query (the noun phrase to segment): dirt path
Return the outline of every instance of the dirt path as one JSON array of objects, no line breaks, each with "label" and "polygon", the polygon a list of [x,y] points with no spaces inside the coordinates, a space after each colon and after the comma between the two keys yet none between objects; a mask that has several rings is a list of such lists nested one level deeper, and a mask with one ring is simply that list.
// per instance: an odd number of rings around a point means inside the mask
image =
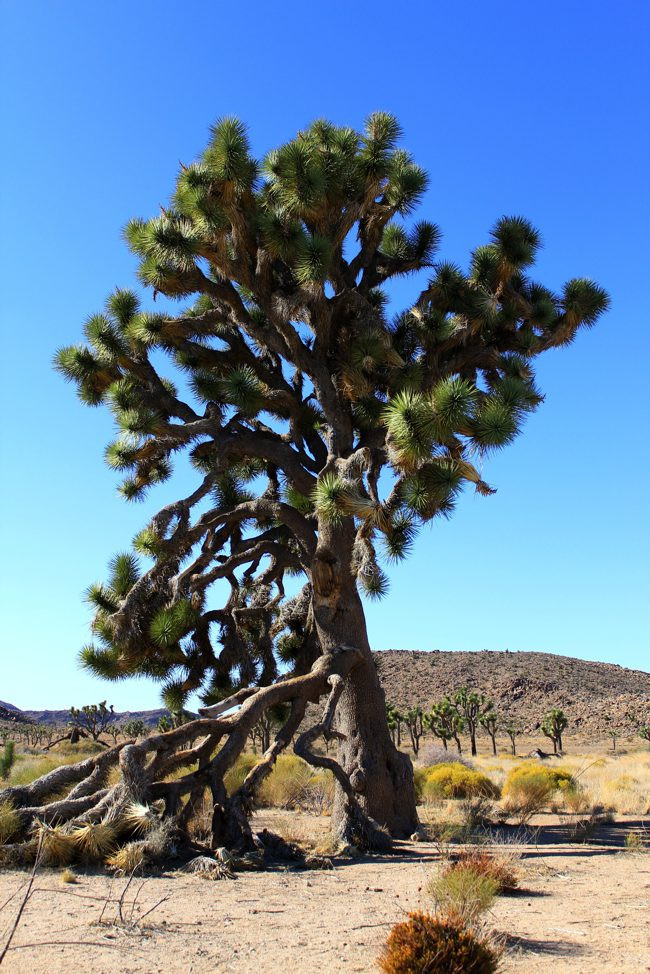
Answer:
[{"label": "dirt path", "polygon": [[[126,883],[99,875],[80,875],[76,885],[62,885],[57,871],[42,870],[16,937],[2,967],[5,974],[55,974],[72,971],[96,974],[237,974],[265,972],[287,974],[377,971],[373,963],[391,926],[409,910],[425,902],[422,891],[438,857],[429,843],[404,845],[402,856],[350,861],[331,871],[248,873],[233,881],[211,882],[178,873],[132,882],[123,902],[127,920],[134,895],[138,894],[133,918],[167,897],[137,928],[97,924],[103,907],[105,922],[116,915],[115,901],[105,907],[106,896],[119,897]],[[541,854],[522,861],[522,881],[531,892],[498,900],[490,921],[495,929],[510,936],[504,967],[505,972],[593,974],[636,974],[650,970],[650,855],[634,856],[593,847],[546,846]],[[26,881],[24,872],[0,873],[0,905]],[[2,944],[20,894],[0,912]]]}]

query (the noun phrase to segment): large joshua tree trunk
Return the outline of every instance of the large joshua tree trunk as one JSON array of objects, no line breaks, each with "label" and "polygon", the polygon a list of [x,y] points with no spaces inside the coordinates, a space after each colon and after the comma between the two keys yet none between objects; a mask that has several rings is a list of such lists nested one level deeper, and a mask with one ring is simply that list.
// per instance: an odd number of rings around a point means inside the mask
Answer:
[{"label": "large joshua tree trunk", "polygon": [[[339,747],[339,761],[348,776],[357,800],[366,814],[395,837],[409,836],[418,826],[412,766],[409,757],[397,750],[391,738],[386,718],[385,699],[369,644],[363,607],[350,567],[353,549],[354,531],[352,524],[335,527],[323,526],[312,569],[315,621],[323,652],[339,645],[352,645],[361,653],[362,658],[347,677],[337,708],[336,729],[342,736]],[[336,797],[333,818],[333,830],[344,838],[348,834],[347,807],[344,794],[339,787]]]}]

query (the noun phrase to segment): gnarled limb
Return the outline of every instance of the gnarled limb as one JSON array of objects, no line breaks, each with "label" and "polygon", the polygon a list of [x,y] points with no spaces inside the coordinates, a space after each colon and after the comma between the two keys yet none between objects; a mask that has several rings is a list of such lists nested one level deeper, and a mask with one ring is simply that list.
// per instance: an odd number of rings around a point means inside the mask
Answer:
[{"label": "gnarled limb", "polygon": [[[336,702],[347,677],[361,657],[356,647],[338,646],[318,658],[307,673],[279,680],[269,686],[243,689],[205,712],[219,716],[205,716],[167,732],[116,746],[107,752],[74,765],[63,766],[24,788],[9,788],[0,794],[0,799],[10,800],[17,810],[23,837],[39,822],[63,828],[63,834],[69,838],[77,825],[109,825],[120,843],[134,838],[134,815],[154,815],[150,805],[162,798],[164,809],[160,826],[169,839],[181,836],[197,803],[209,788],[213,797],[213,846],[227,846],[241,852],[259,848],[265,843],[253,835],[249,822],[258,789],[298,729],[309,702],[315,702],[330,690],[322,722],[300,738],[310,743],[320,734],[335,736],[331,728]],[[244,749],[250,730],[270,707],[289,703],[291,712],[267,750],[234,795],[228,796],[223,779]],[[358,807],[348,778],[336,762],[313,755],[305,743],[305,755],[309,763],[332,770],[347,797],[355,837],[366,836],[365,844],[379,844],[368,839],[380,831]],[[105,788],[108,769],[119,761],[121,780],[111,788]],[[42,800],[72,785],[68,794],[48,803]],[[180,768],[189,768],[185,775],[169,780]]]}]

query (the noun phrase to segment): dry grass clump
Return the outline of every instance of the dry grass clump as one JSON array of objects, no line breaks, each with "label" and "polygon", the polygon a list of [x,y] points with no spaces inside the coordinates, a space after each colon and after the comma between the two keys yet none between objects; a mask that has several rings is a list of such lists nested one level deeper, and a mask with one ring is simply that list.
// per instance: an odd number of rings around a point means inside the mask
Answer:
[{"label": "dry grass clump", "polygon": [[486,876],[494,881],[497,887],[496,893],[511,892],[518,888],[519,883],[518,878],[513,868],[513,858],[489,852],[479,848],[460,851],[455,857],[453,861],[443,874],[445,876],[464,868],[469,868],[477,874]]},{"label": "dry grass clump", "polygon": [[107,867],[114,871],[119,875],[129,875],[139,870],[144,866],[146,856],[145,843],[142,841],[135,841],[126,844],[110,855],[105,859]]},{"label": "dry grass clump", "polygon": [[38,820],[32,831],[36,849],[40,849],[39,859],[41,864],[47,866],[66,866],[75,860],[78,848],[75,838],[61,825],[51,825]]},{"label": "dry grass clump", "polygon": [[6,801],[0,803],[0,846],[4,845],[20,834],[20,818],[16,810],[10,802]]},{"label": "dry grass clump", "polygon": [[499,952],[484,938],[466,927],[458,917],[433,915],[416,911],[408,914],[407,920],[396,924],[392,929],[378,963],[384,974],[464,974],[496,974],[499,967]]},{"label": "dry grass clump", "polygon": [[77,827],[70,832],[70,836],[76,846],[80,858],[88,862],[102,862],[115,851],[117,832],[114,824],[99,822],[97,823],[85,823]]},{"label": "dry grass clump", "polygon": [[479,797],[494,799],[499,798],[500,794],[498,787],[484,773],[472,769],[458,762],[439,763],[431,767],[419,769],[416,775],[416,786],[423,801],[438,801],[442,799],[467,799]]},{"label": "dry grass clump", "polygon": [[64,884],[73,884],[77,883],[77,877],[75,873],[69,868],[65,868],[62,872],[60,877],[60,881]]}]

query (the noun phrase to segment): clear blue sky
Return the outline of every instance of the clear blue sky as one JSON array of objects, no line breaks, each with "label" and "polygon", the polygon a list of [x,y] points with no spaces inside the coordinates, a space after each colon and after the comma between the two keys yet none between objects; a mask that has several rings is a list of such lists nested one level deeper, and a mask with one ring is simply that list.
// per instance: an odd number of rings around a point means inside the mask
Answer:
[{"label": "clear blue sky", "polygon": [[442,255],[462,263],[501,214],[524,214],[541,229],[545,245],[536,273],[554,288],[571,276],[591,276],[611,292],[613,307],[597,328],[540,362],[539,379],[547,399],[516,444],[488,462],[484,476],[499,489],[493,498],[466,496],[453,519],[423,533],[411,560],[393,571],[390,598],[368,607],[370,634],[375,648],[541,650],[648,669],[648,569],[648,228],[650,7],[645,0],[543,2],[342,2],[224,3],[217,0],[111,0],[110,4],[75,0],[4,0],[1,6],[2,177],[2,500],[2,676],[0,698],[24,707],[77,705],[107,697],[120,709],[157,705],[158,690],[150,683],[103,684],[77,668],[76,652],[88,638],[88,613],[80,595],[89,582],[102,578],[108,557],[122,549],[166,497],[163,487],[144,505],[129,506],[116,496],[116,478],[103,466],[102,451],[112,432],[108,414],[84,408],[50,366],[55,347],[79,340],[84,317],[99,308],[114,285],[134,285],[134,263],[119,236],[128,217],[153,215],[169,195],[179,160],[189,162],[203,146],[211,121],[226,113],[246,120],[259,156],[319,115],[357,127],[374,108],[395,111],[404,125],[406,145],[431,174],[431,186],[420,215],[438,222],[444,233]]}]

